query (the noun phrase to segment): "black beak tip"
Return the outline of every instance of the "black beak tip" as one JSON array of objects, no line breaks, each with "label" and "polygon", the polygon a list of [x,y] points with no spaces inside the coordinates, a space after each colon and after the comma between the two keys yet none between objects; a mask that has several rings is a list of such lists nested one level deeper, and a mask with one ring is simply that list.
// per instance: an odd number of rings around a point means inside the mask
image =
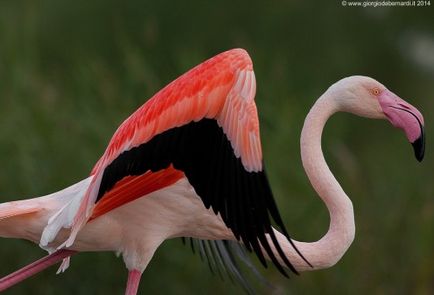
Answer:
[{"label": "black beak tip", "polygon": [[421,134],[419,138],[412,143],[416,159],[420,162],[423,160],[425,152],[425,134],[424,129],[425,128],[421,127]]}]

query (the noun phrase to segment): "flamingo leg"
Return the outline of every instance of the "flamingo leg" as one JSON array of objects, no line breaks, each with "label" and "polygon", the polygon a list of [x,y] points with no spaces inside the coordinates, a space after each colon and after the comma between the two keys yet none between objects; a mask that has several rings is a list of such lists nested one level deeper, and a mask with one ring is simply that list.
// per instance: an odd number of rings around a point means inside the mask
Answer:
[{"label": "flamingo leg", "polygon": [[139,285],[142,273],[142,272],[133,269],[129,271],[127,285],[125,293],[125,295],[136,295],[138,290]]},{"label": "flamingo leg", "polygon": [[76,253],[76,251],[62,249],[57,251],[30,264],[0,279],[0,292],[5,290],[32,276],[41,271],[51,266]]}]

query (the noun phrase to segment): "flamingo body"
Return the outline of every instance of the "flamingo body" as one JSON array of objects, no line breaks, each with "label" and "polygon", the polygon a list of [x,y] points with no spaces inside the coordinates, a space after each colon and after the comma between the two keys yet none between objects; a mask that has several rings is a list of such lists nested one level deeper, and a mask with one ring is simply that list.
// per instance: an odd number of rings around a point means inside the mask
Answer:
[{"label": "flamingo body", "polygon": [[[398,97],[378,82],[368,77],[354,76],[343,79],[331,86],[317,101],[307,116],[301,138],[301,151],[304,168],[313,186],[328,207],[331,219],[329,231],[319,241],[311,243],[300,242],[290,239],[273,198],[263,165],[257,110],[254,100],[256,85],[251,58],[243,49],[233,49],[218,55],[192,69],[165,87],[122,123],[111,139],[107,148],[93,169],[89,177],[61,191],[39,198],[0,204],[0,236],[22,238],[38,243],[52,254],[19,271],[0,280],[0,291],[63,259],[59,272],[68,267],[71,254],[84,251],[110,251],[121,253],[129,272],[126,294],[132,295],[137,292],[140,277],[160,244],[166,239],[178,237],[195,238],[200,251],[208,255],[224,268],[250,292],[243,276],[234,259],[234,254],[243,255],[240,244],[233,245],[221,240],[239,241],[248,250],[254,252],[265,267],[268,258],[282,274],[287,275],[284,266],[295,272],[330,267],[340,259],[353,241],[355,230],[352,203],[328,168],[321,150],[321,135],[327,119],[336,112],[345,111],[369,118],[387,119],[396,127],[403,129],[415,149],[416,158],[421,161],[424,151],[423,117],[418,110]],[[273,221],[281,233],[271,226]]]},{"label": "flamingo body", "polygon": [[[278,254],[289,268],[297,272],[283,253],[271,227],[272,218],[284,233],[288,236],[276,206],[265,174],[262,168],[262,154],[260,142],[258,117],[254,99],[256,87],[251,59],[245,50],[235,49],[218,55],[192,69],[165,87],[134,113],[120,126],[113,136],[105,152],[92,171],[93,177],[82,199],[67,206],[54,218],[50,219],[41,239],[41,245],[45,246],[53,240],[60,228],[71,228],[69,238],[57,248],[72,247],[77,235],[89,219],[120,206],[145,194],[172,184],[185,175],[207,208],[212,207],[215,214],[220,214],[225,223],[232,231],[237,239],[241,239],[249,251],[254,250],[265,267],[266,261],[261,248],[262,246],[278,269],[286,275],[270,246],[266,234],[271,235],[271,244],[278,250]],[[116,189],[116,185],[124,187],[116,197],[104,196],[112,189]],[[141,178],[139,188],[128,183],[138,181],[136,177]],[[99,209],[99,200],[105,209]],[[143,187],[148,188],[147,192],[143,193]]]}]

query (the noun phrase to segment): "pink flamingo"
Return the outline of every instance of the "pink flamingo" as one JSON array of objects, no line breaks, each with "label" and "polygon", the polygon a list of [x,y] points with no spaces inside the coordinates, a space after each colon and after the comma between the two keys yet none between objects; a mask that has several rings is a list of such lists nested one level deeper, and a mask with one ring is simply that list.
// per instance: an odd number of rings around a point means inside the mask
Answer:
[{"label": "pink flamingo", "polygon": [[[248,250],[253,251],[265,266],[268,258],[285,275],[284,265],[295,272],[327,268],[338,262],[353,241],[355,229],[352,203],[327,166],[321,148],[321,134],[328,118],[338,111],[348,112],[364,117],[389,120],[394,126],[403,129],[409,141],[413,144],[416,157],[420,162],[424,155],[424,121],[420,112],[372,78],[357,76],[345,78],[332,85],[316,102],[307,116],[301,135],[301,155],[304,167],[311,183],[328,208],[331,220],[328,232],[318,241],[311,243],[301,242],[291,239],[286,231],[274,201],[263,167],[257,111],[254,99],[256,87],[252,63],[247,51],[234,49],[215,56],[194,68],[165,87],[127,119],[118,129],[89,177],[63,190],[43,197],[0,204],[0,235],[4,237],[23,238],[37,243],[52,254],[0,280],[0,290],[4,290],[47,267],[63,260],[59,271],[63,271],[68,267],[71,254],[83,251],[113,251],[121,253],[129,272],[126,295],[136,294],[141,276],[157,248],[166,239],[178,237],[190,237],[203,240],[214,240],[207,245],[219,255],[218,259],[237,279],[243,279],[232,259],[229,243],[216,243],[222,240],[240,241]],[[271,226],[272,219],[281,232]]]}]

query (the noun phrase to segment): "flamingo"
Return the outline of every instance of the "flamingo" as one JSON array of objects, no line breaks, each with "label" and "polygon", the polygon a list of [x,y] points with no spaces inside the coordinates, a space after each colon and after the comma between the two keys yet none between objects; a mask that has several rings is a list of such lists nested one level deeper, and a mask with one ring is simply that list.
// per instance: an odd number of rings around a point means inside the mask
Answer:
[{"label": "flamingo", "polygon": [[126,294],[133,295],[137,293],[141,276],[158,247],[164,240],[177,237],[191,237],[193,244],[212,256],[238,280],[245,280],[234,260],[233,253],[242,255],[241,246],[254,253],[265,267],[268,259],[286,276],[288,267],[294,273],[331,267],[339,261],[354,239],[355,227],[352,203],[328,167],[321,150],[321,136],[326,122],[333,113],[342,111],[373,119],[387,119],[393,126],[403,129],[419,162],[423,159],[425,150],[424,119],[419,111],[372,78],[361,76],[343,78],[328,88],[315,103],[306,117],[300,140],[302,163],[311,184],[327,207],[330,215],[329,231],[319,240],[311,243],[297,241],[289,237],[277,208],[265,173],[261,147],[257,109],[254,101],[256,85],[252,62],[247,52],[242,49],[233,49],[217,55],[185,73],[157,93],[121,124],[110,141],[107,148],[87,178],[63,190],[42,197],[0,204],[0,237],[27,239],[40,245],[49,255],[0,280],[0,292],[56,263],[62,262],[58,272],[66,271],[72,254],[85,251],[113,251],[121,254],[128,270]]}]

